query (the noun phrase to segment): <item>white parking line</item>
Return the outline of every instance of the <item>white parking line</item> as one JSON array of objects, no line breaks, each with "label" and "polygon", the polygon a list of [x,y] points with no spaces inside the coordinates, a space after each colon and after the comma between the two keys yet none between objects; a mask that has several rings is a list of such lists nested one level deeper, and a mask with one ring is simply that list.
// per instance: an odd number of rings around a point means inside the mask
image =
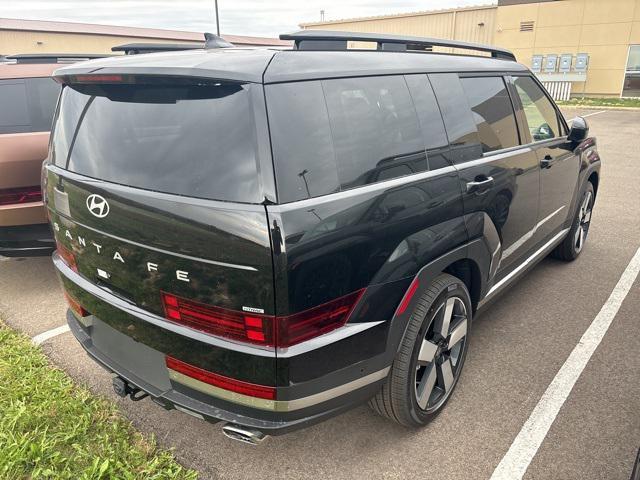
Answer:
[{"label": "white parking line", "polygon": [[69,331],[69,326],[65,324],[61,326],[44,332],[37,335],[32,338],[32,342],[36,345],[39,345],[48,340],[61,334],[65,333]]},{"label": "white parking line", "polygon": [[548,432],[555,419],[579,377],[607,331],[640,271],[640,247],[625,270],[611,294],[595,318],[548,387],[509,449],[491,476],[491,480],[517,480],[522,478]]},{"label": "white parking line", "polygon": [[583,118],[603,113],[604,113],[608,110],[602,110],[597,112],[591,113],[584,115],[582,115]]}]

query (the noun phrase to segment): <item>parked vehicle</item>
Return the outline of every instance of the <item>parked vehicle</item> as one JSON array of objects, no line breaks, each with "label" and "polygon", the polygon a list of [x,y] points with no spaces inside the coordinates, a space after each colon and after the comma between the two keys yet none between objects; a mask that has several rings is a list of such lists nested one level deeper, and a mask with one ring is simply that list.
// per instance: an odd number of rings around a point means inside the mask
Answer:
[{"label": "parked vehicle", "polygon": [[51,78],[51,73],[63,63],[89,58],[76,55],[24,54],[3,57],[0,65],[0,255],[11,256],[25,256],[51,254],[55,245],[46,218],[46,211],[43,206],[40,177],[42,162],[46,157],[51,123],[61,86]]},{"label": "parked vehicle", "polygon": [[[598,186],[600,159],[584,119],[576,118],[571,129],[534,75],[506,50],[445,40],[331,32],[308,31],[280,37],[296,41],[292,50],[244,49],[204,50],[100,60],[62,68],[55,75],[64,85],[44,175],[47,204],[59,249],[52,257],[71,307],[67,317],[71,330],[90,356],[115,375],[114,389],[137,400],[146,395],[167,409],[175,408],[211,422],[223,421],[226,435],[251,443],[315,423],[367,400],[378,413],[407,426],[423,426],[443,409],[461,375],[473,318],[479,309],[547,254],[571,261],[583,251]],[[430,53],[432,45],[486,51],[491,57]],[[348,51],[348,41],[375,41],[379,50]]]}]

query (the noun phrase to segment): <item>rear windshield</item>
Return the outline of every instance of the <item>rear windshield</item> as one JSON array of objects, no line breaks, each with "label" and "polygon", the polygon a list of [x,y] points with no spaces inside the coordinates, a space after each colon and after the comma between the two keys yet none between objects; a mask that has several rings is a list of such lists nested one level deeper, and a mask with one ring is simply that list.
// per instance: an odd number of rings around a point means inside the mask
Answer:
[{"label": "rear windshield", "polygon": [[53,137],[52,158],[57,166],[90,177],[134,187],[187,196],[220,200],[254,203],[261,202],[257,170],[255,130],[250,93],[251,85],[232,82],[204,82],[181,84],[174,84],[73,85],[64,87]]}]

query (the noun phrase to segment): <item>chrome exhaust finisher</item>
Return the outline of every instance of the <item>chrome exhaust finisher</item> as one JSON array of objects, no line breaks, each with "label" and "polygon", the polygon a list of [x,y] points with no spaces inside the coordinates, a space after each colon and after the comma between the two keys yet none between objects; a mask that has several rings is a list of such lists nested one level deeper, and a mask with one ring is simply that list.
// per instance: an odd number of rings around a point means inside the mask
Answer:
[{"label": "chrome exhaust finisher", "polygon": [[268,436],[261,431],[245,427],[231,423],[227,423],[222,428],[224,435],[231,439],[246,443],[253,445],[258,445]]}]

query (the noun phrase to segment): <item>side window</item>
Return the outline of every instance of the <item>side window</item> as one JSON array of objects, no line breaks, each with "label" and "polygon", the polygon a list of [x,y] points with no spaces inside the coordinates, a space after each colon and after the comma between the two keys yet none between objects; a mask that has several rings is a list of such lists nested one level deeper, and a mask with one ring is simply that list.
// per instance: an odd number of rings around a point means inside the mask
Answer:
[{"label": "side window", "polygon": [[25,79],[30,118],[30,122],[32,127],[31,131],[37,132],[42,131],[50,131],[54,112],[61,86],[51,78],[45,77],[43,78],[31,78]]},{"label": "side window", "polygon": [[322,81],[330,122],[339,180],[341,188],[345,189],[428,170],[425,148],[415,109],[403,76],[385,76],[381,77],[353,78]]},{"label": "side window", "polygon": [[441,114],[432,88],[427,76],[424,74],[408,75],[405,77],[418,117],[423,136],[423,140],[427,150],[427,160],[429,169],[433,170],[445,167],[450,165],[446,157],[448,150],[448,141]]},{"label": "side window", "polygon": [[444,73],[442,74],[432,74],[428,76],[439,104],[449,141],[451,150],[450,155],[454,163],[461,163],[482,157],[482,149],[477,129],[463,89],[457,73]]},{"label": "side window", "polygon": [[531,77],[525,76],[514,77],[514,83],[519,97],[520,97],[531,135],[532,141],[537,141],[549,139],[560,136],[561,132],[556,110],[542,90]]},{"label": "side window", "polygon": [[31,130],[27,102],[26,88],[24,80],[19,79],[17,80],[0,80],[0,117],[0,134],[19,133],[29,132]]},{"label": "side window", "polygon": [[471,78],[462,78],[461,82],[478,131],[483,153],[494,151],[515,146],[519,144],[518,132],[512,104],[502,77],[473,77]]},{"label": "side window", "polygon": [[319,81],[265,85],[265,87],[279,201],[284,203],[332,193],[340,190],[328,116],[321,84]]}]

